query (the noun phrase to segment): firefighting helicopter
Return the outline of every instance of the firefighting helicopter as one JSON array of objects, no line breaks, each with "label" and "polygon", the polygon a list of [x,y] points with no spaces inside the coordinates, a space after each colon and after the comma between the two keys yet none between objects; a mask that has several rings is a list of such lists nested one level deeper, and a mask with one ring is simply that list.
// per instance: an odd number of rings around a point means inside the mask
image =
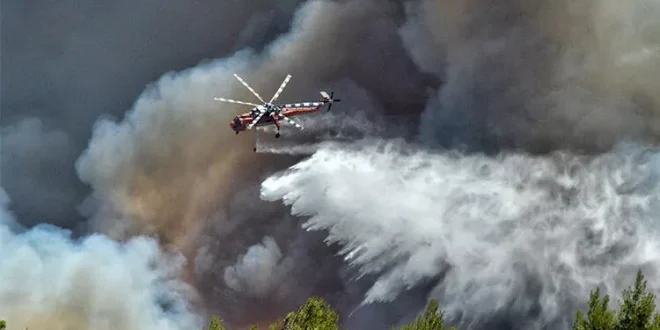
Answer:
[{"label": "firefighting helicopter", "polygon": [[[277,129],[275,137],[279,139],[280,135],[281,120],[283,120],[301,130],[304,128],[289,117],[313,113],[319,111],[323,105],[328,104],[328,112],[331,109],[333,102],[340,102],[340,99],[333,99],[334,91],[329,95],[324,91],[320,91],[322,98],[319,102],[308,102],[289,104],[272,104],[282,92],[292,77],[289,73],[269,102],[265,102],[257,92],[239,76],[234,73],[234,77],[240,82],[258,99],[264,103],[260,105],[253,103],[218,97],[213,99],[224,102],[253,106],[250,112],[243,113],[237,116],[229,123],[231,128],[237,134],[243,131],[259,127],[266,126],[275,125]],[[258,142],[258,130],[256,130],[256,135],[254,151]]]}]

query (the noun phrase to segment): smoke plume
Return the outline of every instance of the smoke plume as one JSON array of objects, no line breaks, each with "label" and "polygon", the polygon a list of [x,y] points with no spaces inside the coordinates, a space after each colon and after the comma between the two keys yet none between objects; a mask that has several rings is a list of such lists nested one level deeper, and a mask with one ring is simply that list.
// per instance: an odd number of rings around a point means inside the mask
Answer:
[{"label": "smoke plume", "polygon": [[421,123],[422,135],[429,143],[450,146],[464,144],[473,149],[523,148],[536,152],[568,148],[590,152],[605,151],[622,139],[627,138],[655,142],[660,131],[657,125],[660,103],[656,90],[660,87],[659,26],[655,18],[660,10],[660,2],[653,0],[623,3],[618,1],[518,1],[485,5],[478,1],[428,1],[409,6],[409,21],[402,33],[413,57],[424,70],[442,74],[445,82],[435,101],[429,104]]},{"label": "smoke plume", "polygon": [[[0,124],[8,130],[21,133],[30,143],[29,150],[44,152],[28,152],[21,144],[3,145],[3,154],[21,153],[21,157],[3,157],[2,177],[6,180],[5,190],[13,196],[12,211],[16,213],[19,222],[32,226],[37,219],[69,228],[73,228],[86,220],[78,214],[77,206],[90,190],[76,177],[74,161],[86,147],[95,121],[100,116],[121,117],[132,105],[145,87],[166,72],[191,67],[206,59],[227,56],[242,48],[249,47],[259,50],[289,28],[292,14],[301,1],[223,1],[201,0],[190,3],[156,3],[147,0],[106,2],[93,0],[81,5],[78,1],[65,0],[54,2],[27,3],[19,0],[7,0],[2,3],[1,19],[2,29],[2,112]],[[41,122],[46,132],[57,132],[59,141],[66,139],[68,145],[53,149],[53,142],[41,139],[43,133],[18,122],[24,119]],[[8,179],[14,177],[33,178],[39,176],[42,190]],[[42,203],[45,197],[32,198],[45,193],[50,194],[49,201]],[[35,174],[35,164],[40,164],[41,171]]]},{"label": "smoke plume", "polygon": [[102,235],[92,235],[79,240],[72,239],[70,232],[50,225],[39,225],[29,229],[20,226],[6,209],[8,200],[4,190],[0,189],[0,275],[0,317],[8,322],[9,329],[44,328],[56,330],[117,329],[137,330],[152,329],[182,330],[201,328],[201,319],[190,308],[188,285],[176,278],[185,262],[179,255],[160,252],[157,241],[143,237],[132,239],[124,243],[117,243]]},{"label": "smoke plume", "polygon": [[[278,101],[318,100],[318,90],[328,87],[344,93],[339,97],[357,100],[372,108],[356,108],[350,105],[339,114],[321,116],[319,122],[307,126],[304,135],[297,137],[297,132],[285,125],[283,134],[296,141],[313,140],[322,133],[323,124],[333,119],[344,123],[341,113],[359,117],[384,109],[383,100],[390,102],[390,106],[407,103],[409,95],[419,95],[417,110],[425,103],[423,87],[427,82],[410,61],[400,61],[406,52],[397,37],[396,6],[382,6],[376,1],[351,1],[345,2],[311,1],[296,10],[290,31],[259,52],[243,50],[228,58],[208,61],[190,69],[166,74],[147,88],[121,122],[105,119],[97,121],[89,145],[75,164],[81,179],[95,190],[83,208],[92,221],[92,228],[119,239],[139,234],[156,234],[168,245],[177,246],[189,259],[202,260],[213,265],[210,270],[236,262],[236,258],[267,235],[278,241],[295,241],[300,233],[294,229],[272,236],[282,221],[295,224],[295,219],[286,219],[283,207],[273,210],[258,200],[259,178],[291,164],[296,158],[261,155],[252,153],[253,137],[246,134],[235,136],[227,125],[232,117],[250,108],[213,101],[216,95],[254,102],[256,98],[231,75],[236,72],[267,100],[289,72],[294,77]],[[222,272],[199,272],[209,267],[190,267],[185,278],[204,292],[225,291]],[[240,299],[252,299],[252,293],[238,291],[228,298],[208,297],[210,305],[224,313]],[[284,313],[282,307],[302,303],[306,297],[290,291],[287,296],[275,295],[272,307]],[[329,265],[335,265],[332,251],[321,249],[312,258]],[[297,269],[286,274],[297,279],[320,277]],[[376,60],[369,57],[381,46],[393,52]],[[273,273],[255,278],[251,274],[236,274],[232,277],[272,280]],[[342,282],[332,270],[322,276],[326,282]],[[345,125],[336,135],[349,131],[361,131],[360,125]],[[303,259],[292,262],[303,269],[299,263],[310,257],[295,251],[289,251]],[[323,243],[316,241],[300,248],[311,249]],[[242,192],[254,190],[253,198],[243,198]],[[259,254],[263,262],[272,261],[270,254]],[[332,295],[339,288],[320,293]],[[222,315],[231,322],[236,320],[230,315]],[[376,31],[383,38],[371,39]],[[297,289],[315,292],[314,287]],[[203,244],[209,241],[217,242],[210,247]],[[234,271],[251,271],[243,266]],[[310,267],[306,271],[316,272],[318,268]],[[403,78],[407,85],[399,86]]]},{"label": "smoke plume", "polygon": [[[0,243],[27,253],[9,253],[2,273],[25,274],[43,291],[41,303],[9,311],[8,322],[47,321],[57,311],[65,311],[64,325],[104,327],[103,321],[124,322],[120,328],[194,328],[197,315],[219,314],[232,328],[269,321],[293,309],[311,295],[324,296],[346,316],[346,324],[359,329],[381,328],[413,317],[428,297],[438,298],[451,321],[477,328],[566,328],[576,307],[582,307],[589,291],[599,284],[613,295],[629,284],[639,266],[650,279],[658,270],[656,238],[657,155],[639,146],[656,140],[660,79],[658,1],[517,1],[487,5],[476,1],[295,0],[280,2],[229,1],[158,5],[145,1],[82,5],[68,1],[49,4],[10,3],[3,7],[4,46],[3,81],[2,176],[19,224],[30,226],[45,222],[76,229],[97,234],[72,241],[63,230],[47,227],[5,229]],[[343,102],[333,106],[333,111],[298,119],[305,131],[283,124],[282,138],[275,141],[273,129],[260,132],[260,153],[252,153],[254,133],[233,135],[228,120],[250,108],[213,101],[218,96],[253,102],[257,101],[231,74],[238,73],[267,101],[287,74],[294,76],[278,102],[318,101],[318,90],[334,91]],[[64,292],[62,305],[52,305],[53,295],[41,281],[40,272],[57,275]],[[169,279],[174,275],[192,287],[161,305],[162,294],[178,292],[181,283]],[[107,309],[99,298],[120,296],[131,303]],[[16,296],[15,285],[2,290],[3,304]],[[23,261],[39,260],[44,267],[23,270]],[[117,283],[138,282],[143,290],[129,290]],[[454,154],[446,149],[462,148],[484,153]],[[186,299],[194,299],[195,313],[191,313]],[[117,277],[93,277],[100,271]],[[81,313],[82,304],[96,308]],[[181,254],[172,258],[160,249]],[[75,292],[93,292],[81,298]]]},{"label": "smoke plume", "polygon": [[27,226],[31,226],[44,221],[61,226],[67,225],[66,217],[71,211],[62,206],[73,204],[76,200],[76,191],[74,185],[67,185],[78,178],[74,169],[68,167],[66,171],[58,172],[64,168],[63,163],[72,162],[76,157],[69,138],[63,131],[48,130],[40,119],[32,118],[19,120],[11,125],[0,128],[0,147],[3,153],[0,159],[1,175],[3,187],[12,192],[12,197],[17,200],[24,201],[30,201],[30,203],[18,203],[14,208],[16,212],[22,215],[21,223]]}]

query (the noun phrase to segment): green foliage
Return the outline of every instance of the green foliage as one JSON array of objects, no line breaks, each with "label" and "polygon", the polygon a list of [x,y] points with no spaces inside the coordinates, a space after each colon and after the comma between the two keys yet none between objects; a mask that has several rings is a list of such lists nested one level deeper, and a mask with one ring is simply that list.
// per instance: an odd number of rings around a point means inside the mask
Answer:
[{"label": "green foliage", "polygon": [[310,329],[319,330],[338,330],[339,316],[337,312],[321,298],[316,297],[312,297],[299,309],[297,313],[289,313],[283,322],[277,327],[270,326],[270,329],[297,330],[306,330]]},{"label": "green foliage", "polygon": [[604,295],[602,302],[599,300],[600,292],[600,288],[590,294],[589,309],[587,315],[587,319],[585,319],[581,311],[576,311],[576,320],[573,326],[573,330],[600,330],[613,329],[616,322],[614,313],[608,309],[609,301],[609,295]]},{"label": "green foliage", "polygon": [[[269,326],[268,330],[340,330],[339,325],[339,314],[328,304],[323,299],[316,297],[312,297],[296,312],[292,312],[287,315],[285,319],[276,321]],[[444,313],[439,311],[439,307],[436,301],[431,300],[427,306],[425,312],[410,324],[399,330],[454,330],[457,328],[448,328],[444,327]],[[211,321],[211,325],[208,330],[225,330],[221,320],[214,316]],[[258,330],[257,326],[252,326],[250,330]]]},{"label": "green foliage", "polygon": [[[338,321],[339,323],[339,315],[330,305],[320,298],[316,297],[311,297],[296,313],[290,312],[284,320],[278,320],[269,326],[269,330],[339,330]],[[214,316],[211,320],[211,324],[208,330],[226,330],[222,324],[222,320]],[[258,326],[254,325],[249,329],[254,330],[258,330]]]},{"label": "green foliage", "polygon": [[279,320],[270,325],[268,329],[271,330],[279,330],[284,329],[284,322],[283,320]]},{"label": "green foliage", "polygon": [[427,306],[425,312],[421,315],[416,318],[413,322],[401,328],[400,330],[455,330],[455,327],[449,328],[444,328],[444,312],[440,312],[438,304],[435,300],[431,300]]},{"label": "green foliage", "polygon": [[214,315],[211,319],[211,323],[208,329],[209,330],[225,330],[227,329],[223,326],[222,321],[221,319],[215,316]]},{"label": "green foliage", "polygon": [[[638,329],[656,329],[660,327],[659,323],[653,324],[653,315],[655,308],[655,302],[654,304],[655,294],[646,292],[646,282],[640,270],[638,271],[634,287],[624,290],[623,295],[623,299],[618,317],[618,324],[613,328],[617,330]],[[658,316],[656,313],[655,320],[658,321]]]},{"label": "green foliage", "polygon": [[598,289],[590,294],[589,308],[586,319],[580,310],[576,312],[576,319],[573,325],[573,330],[660,330],[660,314],[654,313],[655,309],[654,294],[646,291],[647,284],[640,270],[637,274],[635,284],[631,287],[623,291],[623,300],[620,304],[620,308],[618,312],[614,312],[608,308],[610,297],[606,295],[600,300],[600,290]]},{"label": "green foliage", "polygon": [[4,320],[0,320],[0,330],[5,330],[6,328],[6,322]]}]

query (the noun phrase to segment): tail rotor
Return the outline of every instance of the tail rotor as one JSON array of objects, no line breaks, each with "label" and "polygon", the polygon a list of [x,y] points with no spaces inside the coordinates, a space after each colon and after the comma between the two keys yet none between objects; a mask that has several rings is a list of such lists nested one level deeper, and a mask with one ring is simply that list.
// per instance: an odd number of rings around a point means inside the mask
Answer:
[{"label": "tail rotor", "polygon": [[323,99],[322,101],[325,103],[329,103],[327,112],[328,110],[329,112],[334,102],[341,102],[341,99],[335,99],[333,98],[334,94],[334,92],[333,90],[329,96],[325,91],[323,91],[319,93],[322,95]]}]

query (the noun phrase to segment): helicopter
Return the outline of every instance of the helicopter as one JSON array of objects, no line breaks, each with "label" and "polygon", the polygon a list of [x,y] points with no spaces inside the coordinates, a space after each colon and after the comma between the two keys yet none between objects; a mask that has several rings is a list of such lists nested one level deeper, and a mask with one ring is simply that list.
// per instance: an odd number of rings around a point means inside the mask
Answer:
[{"label": "helicopter", "polygon": [[[329,94],[324,91],[320,91],[321,97],[320,101],[295,103],[289,104],[274,104],[292,77],[289,73],[268,103],[246,82],[234,72],[234,77],[250,91],[262,104],[241,101],[219,97],[213,98],[218,101],[251,106],[254,107],[250,111],[236,116],[228,123],[237,136],[240,132],[263,126],[276,126],[277,130],[275,137],[279,139],[280,135],[281,122],[285,121],[289,124],[301,130],[304,127],[291,119],[291,117],[314,113],[320,111],[323,106],[327,104],[329,112],[334,102],[340,102],[340,99],[334,99],[334,90]],[[258,140],[258,130],[254,150],[256,153],[256,144]]]}]

